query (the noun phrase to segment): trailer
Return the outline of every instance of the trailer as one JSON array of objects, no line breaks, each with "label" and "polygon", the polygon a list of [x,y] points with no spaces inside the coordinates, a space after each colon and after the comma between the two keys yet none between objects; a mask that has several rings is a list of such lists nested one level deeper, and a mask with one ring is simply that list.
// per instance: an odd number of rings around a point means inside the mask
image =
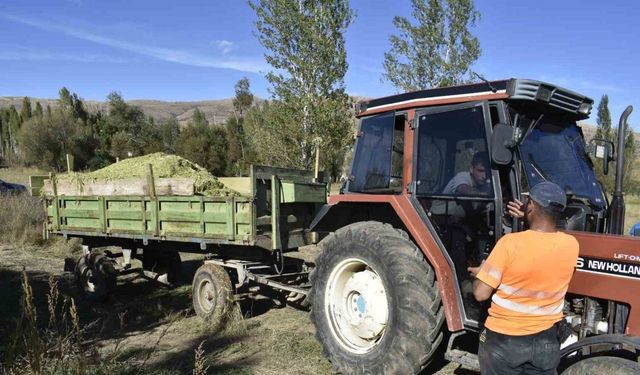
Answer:
[{"label": "trailer", "polygon": [[[248,177],[219,178],[220,182],[237,193],[228,196],[176,195],[156,195],[152,169],[148,177],[150,189],[148,195],[64,195],[57,192],[55,178],[48,178],[53,185],[53,193],[45,196],[47,218],[44,230],[45,237],[81,238],[84,254],[78,259],[67,259],[65,269],[74,272],[79,285],[86,296],[95,299],[105,299],[115,286],[118,276],[133,273],[168,284],[175,284],[180,278],[180,252],[206,254],[205,261],[193,277],[193,305],[198,316],[220,325],[232,303],[233,293],[243,287],[260,286],[285,292],[290,300],[302,300],[308,293],[308,265],[302,260],[285,255],[315,242],[315,235],[308,229],[317,211],[326,202],[327,187],[310,171],[253,165]],[[47,181],[43,178],[32,178],[32,191],[37,192]],[[132,259],[142,260],[142,267],[132,267]]]}]

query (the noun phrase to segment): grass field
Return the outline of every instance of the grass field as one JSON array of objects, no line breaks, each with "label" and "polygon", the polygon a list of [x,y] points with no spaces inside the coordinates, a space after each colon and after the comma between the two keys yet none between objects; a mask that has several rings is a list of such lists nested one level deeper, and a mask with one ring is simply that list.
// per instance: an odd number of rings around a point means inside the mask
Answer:
[{"label": "grass field", "polygon": [[23,185],[28,186],[29,184],[29,175],[47,175],[48,172],[35,168],[0,168],[0,179],[7,182],[23,184]]}]

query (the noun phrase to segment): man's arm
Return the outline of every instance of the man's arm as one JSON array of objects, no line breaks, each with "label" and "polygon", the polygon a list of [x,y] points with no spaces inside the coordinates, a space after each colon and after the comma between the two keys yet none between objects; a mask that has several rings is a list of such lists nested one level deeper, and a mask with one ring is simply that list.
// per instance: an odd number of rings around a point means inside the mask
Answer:
[{"label": "man's arm", "polygon": [[479,279],[475,279],[473,283],[473,289],[474,297],[478,302],[482,302],[488,300],[494,292],[494,288],[493,288]]},{"label": "man's arm", "polygon": [[[494,288],[477,278],[473,281],[473,291],[474,297],[477,301],[482,302],[488,300],[491,296],[494,290]],[[476,276],[480,270],[481,266],[475,267],[469,267],[468,270],[473,277],[477,277]]]}]

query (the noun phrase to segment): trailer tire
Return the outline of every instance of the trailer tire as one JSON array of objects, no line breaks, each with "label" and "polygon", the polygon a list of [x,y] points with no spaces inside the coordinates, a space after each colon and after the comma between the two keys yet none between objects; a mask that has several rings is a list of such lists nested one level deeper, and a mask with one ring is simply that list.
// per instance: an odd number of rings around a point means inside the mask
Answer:
[{"label": "trailer tire", "polygon": [[222,328],[228,320],[231,314],[233,305],[233,288],[228,274],[224,268],[218,265],[204,263],[196,272],[193,280],[192,293],[193,307],[198,317],[211,324],[213,331],[218,330]]},{"label": "trailer tire", "polygon": [[322,251],[310,276],[312,285],[310,299],[312,303],[311,317],[316,329],[316,337],[322,345],[324,355],[329,358],[335,371],[346,374],[416,374],[429,364],[434,352],[442,342],[444,315],[440,294],[433,270],[420,251],[405,232],[379,222],[359,222],[342,228],[325,238],[319,245]]},{"label": "trailer tire", "polygon": [[625,358],[606,356],[598,356],[582,360],[570,366],[564,371],[563,370],[562,375],[580,375],[584,374],[597,375],[607,375],[614,374],[625,375],[640,374],[640,363]]},{"label": "trailer tire", "polygon": [[90,253],[79,258],[76,264],[75,271],[76,282],[84,296],[91,300],[105,300],[112,292],[116,286],[117,272],[111,259],[101,254],[95,253]]}]

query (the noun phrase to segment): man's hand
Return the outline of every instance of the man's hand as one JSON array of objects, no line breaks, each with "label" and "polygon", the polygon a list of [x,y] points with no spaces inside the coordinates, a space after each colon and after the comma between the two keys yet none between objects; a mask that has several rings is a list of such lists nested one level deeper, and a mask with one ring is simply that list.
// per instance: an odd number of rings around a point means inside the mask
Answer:
[{"label": "man's hand", "polygon": [[[479,272],[480,270],[482,265],[478,265],[480,266],[472,267],[468,267],[467,270],[471,275],[471,276],[475,278]],[[484,264],[484,261],[483,262]]]},{"label": "man's hand", "polygon": [[519,219],[524,217],[524,203],[523,203],[517,199],[513,199],[515,200],[509,202],[507,205],[507,210],[509,214],[510,215],[515,218]]}]

